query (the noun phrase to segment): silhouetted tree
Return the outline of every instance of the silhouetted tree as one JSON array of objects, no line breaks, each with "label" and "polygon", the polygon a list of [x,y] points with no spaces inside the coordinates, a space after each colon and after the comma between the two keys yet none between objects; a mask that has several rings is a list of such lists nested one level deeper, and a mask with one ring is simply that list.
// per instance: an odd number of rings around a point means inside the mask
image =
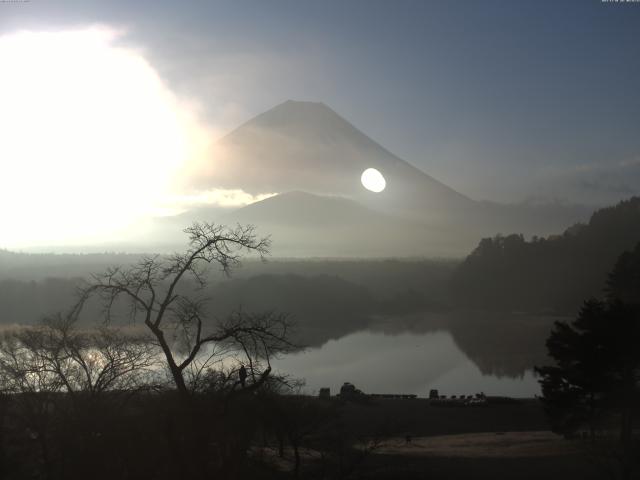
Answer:
[{"label": "silhouetted tree", "polygon": [[639,242],[633,250],[624,252],[619,258],[609,276],[607,282],[606,294],[609,300],[619,300],[638,309],[640,305],[640,244]]},{"label": "silhouetted tree", "polygon": [[147,384],[147,374],[157,361],[156,350],[141,333],[106,327],[82,330],[70,319],[57,316],[46,320],[40,325],[4,330],[0,336],[0,384],[10,400],[14,427],[26,431],[27,445],[37,446],[38,452],[29,454],[33,464],[41,464],[47,478],[59,478],[69,457],[75,460],[65,469],[68,475],[90,464],[95,466],[99,461],[109,461],[102,450],[110,414],[122,408],[134,392]]},{"label": "silhouetted tree", "polygon": [[224,320],[218,321],[207,314],[207,306],[211,300],[205,293],[209,282],[207,272],[208,264],[218,264],[226,274],[240,262],[241,252],[253,252],[262,257],[267,254],[270,243],[268,237],[260,238],[256,236],[253,226],[239,226],[232,228],[205,223],[196,223],[185,230],[189,238],[189,245],[185,253],[176,253],[168,257],[159,256],[145,257],[129,268],[114,267],[94,277],[80,292],[80,300],[72,314],[78,315],[87,301],[96,295],[105,303],[105,322],[110,322],[117,300],[124,299],[129,305],[128,317],[132,322],[140,318],[161,349],[175,387],[182,396],[188,396],[191,388],[189,379],[196,379],[230,351],[244,355],[252,385],[247,384],[246,388],[254,388],[263,383],[271,371],[269,360],[274,354],[290,349],[289,332],[290,324],[285,316],[271,312],[256,314],[235,313]]},{"label": "silhouetted tree", "polygon": [[628,477],[632,452],[633,416],[638,404],[640,379],[640,281],[640,243],[633,252],[627,252],[620,256],[607,282],[607,294],[605,300],[590,300],[585,303],[578,316],[571,324],[557,322],[547,342],[549,354],[556,362],[555,366],[540,367],[536,369],[541,376],[543,399],[555,430],[566,434],[588,425],[593,433],[597,427],[606,428],[615,417],[619,417],[619,430],[623,453],[625,473]]},{"label": "silhouetted tree", "polygon": [[570,324],[563,322],[557,322],[547,341],[548,354],[557,362],[555,366],[538,367],[537,372],[541,377],[543,400],[555,431],[565,434],[571,434],[581,428],[588,427],[593,434],[602,421],[612,388],[609,367],[612,361],[611,345],[607,345],[611,337],[611,331],[616,329],[606,303],[592,299],[586,301],[576,319]]},{"label": "silhouetted tree", "polygon": [[614,347],[616,354],[615,358],[617,397],[617,406],[621,413],[621,438],[626,449],[630,449],[632,443],[634,415],[638,405],[640,380],[640,351],[638,347],[640,339],[640,243],[631,251],[625,252],[620,256],[607,280],[606,297],[610,306],[610,310],[618,320],[621,332],[615,338],[618,342]]},{"label": "silhouetted tree", "polygon": [[[144,257],[128,268],[114,267],[96,276],[80,290],[80,300],[70,315],[76,319],[89,299],[96,297],[104,303],[104,322],[109,323],[125,302],[128,308],[125,315],[130,322],[141,321],[159,348],[178,397],[176,402],[168,401],[163,421],[174,476],[200,478],[217,474],[234,479],[242,467],[257,421],[251,421],[252,415],[241,415],[242,405],[252,405],[246,394],[264,387],[272,374],[271,360],[275,355],[295,348],[290,340],[290,322],[286,315],[272,312],[251,313],[237,311],[220,320],[210,313],[211,298],[208,289],[210,282],[209,265],[216,264],[227,274],[239,263],[243,252],[254,253],[262,257],[268,253],[269,239],[256,236],[253,226],[226,227],[207,223],[196,223],[184,231],[190,239],[186,251],[167,256]],[[240,369],[243,365],[245,377],[240,381]]]},{"label": "silhouetted tree", "polygon": [[312,435],[317,434],[333,420],[336,414],[335,406],[328,402],[324,402],[312,397],[296,394],[283,395],[279,394],[265,395],[264,407],[265,425],[269,430],[275,434],[278,444],[279,456],[284,457],[284,445],[286,440],[293,450],[293,473],[295,478],[299,477],[301,466],[301,454],[300,450],[305,440]]}]

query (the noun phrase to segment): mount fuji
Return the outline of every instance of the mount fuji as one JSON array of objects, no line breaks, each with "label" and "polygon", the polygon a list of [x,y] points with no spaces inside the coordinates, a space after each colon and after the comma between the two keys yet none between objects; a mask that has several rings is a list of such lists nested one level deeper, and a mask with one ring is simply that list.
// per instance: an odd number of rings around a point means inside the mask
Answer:
[{"label": "mount fuji", "polygon": [[[482,237],[499,233],[517,233],[543,235],[559,232],[588,215],[588,209],[557,206],[504,205],[473,200],[442,183],[384,148],[323,103],[294,101],[289,100],[253,118],[229,133],[218,141],[215,155],[195,183],[196,188],[240,189],[254,195],[274,192],[278,195],[230,212],[201,208],[174,218],[184,224],[194,220],[206,220],[227,223],[253,223],[262,231],[273,235],[276,255],[349,256],[458,256],[469,252]],[[366,168],[375,168],[385,177],[386,187],[382,192],[374,193],[364,188],[359,179]]]}]

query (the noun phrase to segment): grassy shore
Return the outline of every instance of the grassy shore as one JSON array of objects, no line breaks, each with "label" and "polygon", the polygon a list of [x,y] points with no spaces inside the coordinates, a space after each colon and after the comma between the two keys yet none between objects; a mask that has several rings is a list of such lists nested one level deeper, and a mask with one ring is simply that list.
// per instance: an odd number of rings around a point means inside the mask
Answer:
[{"label": "grassy shore", "polygon": [[375,435],[379,433],[387,435],[398,435],[427,436],[490,432],[523,431],[544,431],[550,428],[541,404],[537,399],[492,399],[484,406],[457,406],[435,405],[426,399],[399,400],[395,399],[372,399],[362,401],[347,402],[343,409],[343,418],[363,435]]},{"label": "grassy shore", "polygon": [[[364,443],[374,440],[375,444],[354,471],[355,477],[380,480],[395,479],[518,479],[533,480],[606,478],[606,472],[599,458],[592,455],[588,443],[582,440],[567,440],[551,432],[540,402],[535,399],[527,399],[494,401],[482,406],[436,406],[424,399],[401,400],[391,399],[364,399],[360,401],[347,401],[342,407],[342,421],[360,435]],[[306,464],[313,470],[314,452],[308,449],[304,454]]]}]

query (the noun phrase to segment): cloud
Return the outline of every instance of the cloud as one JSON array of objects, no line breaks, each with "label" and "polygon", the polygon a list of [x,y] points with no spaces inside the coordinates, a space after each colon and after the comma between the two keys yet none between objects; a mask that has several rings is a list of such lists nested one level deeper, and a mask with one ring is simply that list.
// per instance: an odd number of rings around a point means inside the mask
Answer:
[{"label": "cloud", "polygon": [[540,193],[544,190],[546,194],[560,198],[570,198],[576,202],[595,205],[610,204],[640,193],[640,156],[621,161],[608,163],[589,163],[566,167],[547,167],[540,172]]},{"label": "cloud", "polygon": [[604,179],[596,180],[579,180],[578,185],[586,190],[590,190],[592,191],[616,194],[631,195],[637,191],[627,183],[614,179],[608,179],[605,177]]},{"label": "cloud", "polygon": [[266,193],[253,195],[240,189],[225,189],[216,188],[187,194],[182,194],[174,195],[166,199],[157,212],[161,216],[165,216],[174,215],[195,208],[209,206],[224,208],[235,208],[244,206],[267,199],[278,194],[276,193]]}]

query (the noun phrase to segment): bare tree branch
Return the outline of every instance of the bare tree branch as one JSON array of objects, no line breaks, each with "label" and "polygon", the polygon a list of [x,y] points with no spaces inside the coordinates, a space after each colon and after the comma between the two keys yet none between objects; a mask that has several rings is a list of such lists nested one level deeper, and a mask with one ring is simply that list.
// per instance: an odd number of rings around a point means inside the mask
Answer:
[{"label": "bare tree branch", "polygon": [[[189,242],[186,251],[165,257],[157,256],[145,257],[131,267],[115,267],[93,277],[79,292],[79,299],[71,314],[74,319],[79,316],[86,302],[96,296],[103,304],[104,321],[108,324],[112,321],[114,312],[124,304],[128,305],[127,316],[132,323],[141,315],[144,323],[162,352],[176,388],[185,396],[193,387],[188,382],[200,383],[205,372],[217,364],[220,358],[211,352],[235,351],[243,353],[245,362],[249,363],[254,385],[271,372],[270,357],[294,348],[288,339],[290,324],[285,317],[271,312],[250,315],[238,312],[223,321],[218,321],[207,314],[206,307],[210,299],[202,295],[208,284],[208,268],[215,263],[228,275],[238,265],[244,252],[256,254],[262,259],[269,253],[270,237],[258,237],[252,225],[238,225],[232,228],[208,223],[195,223],[185,230]],[[89,373],[89,365],[79,364],[79,368]],[[195,288],[189,288],[189,282],[195,282]],[[108,382],[101,378],[100,384]]]}]

